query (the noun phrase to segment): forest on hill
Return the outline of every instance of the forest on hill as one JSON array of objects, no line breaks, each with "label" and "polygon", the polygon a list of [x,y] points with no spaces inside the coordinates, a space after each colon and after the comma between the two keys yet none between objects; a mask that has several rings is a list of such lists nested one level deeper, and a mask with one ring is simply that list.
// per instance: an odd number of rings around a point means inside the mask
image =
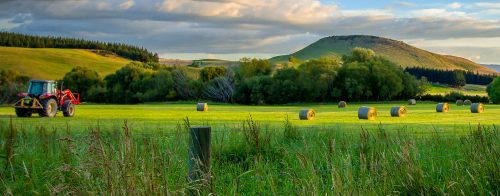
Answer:
[{"label": "forest on hill", "polygon": [[0,46],[13,47],[36,48],[57,48],[80,49],[87,49],[113,53],[119,56],[136,61],[147,62],[153,62],[157,63],[159,60],[158,54],[151,52],[144,48],[120,43],[115,43],[96,41],[80,39],[48,36],[37,36],[17,33],[9,32],[0,32]]}]

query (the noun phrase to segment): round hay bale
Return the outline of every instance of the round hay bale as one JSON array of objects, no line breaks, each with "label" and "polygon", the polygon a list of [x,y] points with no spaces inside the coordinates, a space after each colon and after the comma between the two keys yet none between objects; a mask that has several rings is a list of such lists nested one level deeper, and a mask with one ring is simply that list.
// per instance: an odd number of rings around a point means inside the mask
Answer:
[{"label": "round hay bale", "polygon": [[470,105],[473,103],[471,101],[467,99],[468,100],[464,100],[464,105]]},{"label": "round hay bale", "polygon": [[448,103],[438,103],[436,107],[436,112],[447,112],[449,111],[449,107]]},{"label": "round hay bale", "polygon": [[408,105],[416,105],[416,100],[414,99],[409,99],[408,101]]},{"label": "round hay bale", "polygon": [[208,104],[206,103],[197,103],[197,111],[208,111]]},{"label": "round hay bale", "polygon": [[403,117],[405,116],[407,112],[407,108],[404,106],[395,106],[391,108],[391,116],[394,117]]},{"label": "round hay bale", "polygon": [[376,108],[372,107],[369,107],[363,106],[359,108],[358,113],[358,118],[360,119],[375,120],[377,116],[377,113]]},{"label": "round hay bale", "polygon": [[459,98],[456,102],[457,107],[458,106],[460,106],[464,105],[464,101],[460,99]]},{"label": "round hay bale", "polygon": [[340,101],[338,104],[338,108],[345,108],[347,105],[348,104],[344,101]]},{"label": "round hay bale", "polygon": [[483,113],[484,111],[484,104],[480,103],[472,103],[470,107],[471,112],[474,113]]},{"label": "round hay bale", "polygon": [[299,113],[299,119],[302,120],[313,120],[315,116],[315,110],[311,109],[302,109]]}]

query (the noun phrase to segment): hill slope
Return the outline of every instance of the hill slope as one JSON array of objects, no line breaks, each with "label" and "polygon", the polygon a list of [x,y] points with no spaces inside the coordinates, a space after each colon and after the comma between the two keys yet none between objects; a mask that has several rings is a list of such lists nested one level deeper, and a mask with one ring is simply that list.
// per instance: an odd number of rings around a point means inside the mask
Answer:
[{"label": "hill slope", "polygon": [[[351,36],[334,36],[323,38],[299,51],[292,54],[295,57],[301,60],[305,60],[322,57],[339,57],[349,53],[353,48],[358,47],[368,48],[373,50],[378,54],[385,57],[394,62],[404,67],[413,67],[415,66],[439,69],[458,69],[478,71],[482,73],[496,73],[495,71],[463,58],[453,56],[437,54],[417,48],[400,41],[375,36],[353,35]],[[284,62],[288,60],[289,55],[283,55],[269,59],[273,62]]]},{"label": "hill slope", "polygon": [[9,69],[19,71],[21,74],[26,75],[33,79],[60,79],[75,66],[86,66],[98,72],[103,77],[117,70],[130,62],[132,60],[114,56],[103,56],[87,50],[81,49],[64,49],[42,48],[35,48],[0,47],[0,69]]}]

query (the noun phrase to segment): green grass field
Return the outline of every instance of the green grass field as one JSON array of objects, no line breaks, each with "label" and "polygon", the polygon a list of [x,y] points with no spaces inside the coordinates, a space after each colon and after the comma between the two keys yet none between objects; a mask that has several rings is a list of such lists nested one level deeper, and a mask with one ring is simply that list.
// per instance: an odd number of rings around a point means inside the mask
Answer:
[{"label": "green grass field", "polygon": [[[103,124],[110,122],[119,124],[126,119],[131,122],[146,126],[158,126],[174,128],[178,122],[182,122],[183,118],[188,117],[195,124],[208,124],[213,126],[238,125],[250,114],[256,120],[272,126],[281,126],[287,115],[292,122],[299,126],[335,126],[340,125],[351,126],[384,124],[389,125],[405,125],[409,126],[440,125],[464,125],[481,123],[482,124],[500,124],[500,105],[486,105],[486,112],[482,114],[471,114],[468,106],[456,106],[450,103],[450,113],[435,113],[435,103],[426,102],[408,106],[408,115],[403,118],[395,118],[390,116],[390,107],[400,105],[406,105],[406,102],[392,102],[383,104],[373,103],[354,103],[343,109],[339,109],[336,104],[287,105],[279,106],[252,106],[221,104],[209,104],[209,112],[196,112],[194,103],[167,103],[124,105],[81,105],[77,106],[76,116],[72,118],[63,118],[60,113],[56,119],[39,118],[35,113],[34,118],[26,119],[16,118],[13,122],[36,126],[43,124],[50,126],[60,124],[68,123],[77,127],[81,125],[90,126],[99,121]],[[357,109],[361,106],[372,106],[378,109],[378,118],[374,121],[366,121],[357,119]],[[316,110],[316,119],[312,121],[303,121],[298,119],[298,112],[305,108],[311,108]],[[13,108],[7,107],[0,107],[0,118],[6,119],[10,115],[15,115]]]},{"label": "green grass field", "polygon": [[87,50],[79,49],[64,49],[42,48],[29,48],[7,47],[0,47],[0,69],[8,69],[15,70],[34,79],[60,79],[75,66],[83,66],[88,67],[98,72],[103,77],[114,72],[130,62],[130,60],[114,56],[103,56]]},{"label": "green grass field", "polygon": [[468,84],[466,85],[462,88],[461,89],[449,87],[444,85],[434,84],[430,87],[426,93],[433,94],[438,94],[443,95],[448,94],[452,92],[457,92],[461,93],[465,95],[472,95],[487,96],[486,87],[487,86],[481,85],[476,85]]},{"label": "green grass field", "polygon": [[[500,136],[498,128],[500,121],[500,105],[486,105],[484,113],[471,114],[468,106],[456,106],[451,103],[449,113],[435,113],[435,103],[423,102],[408,107],[408,115],[400,118],[390,117],[390,106],[407,105],[402,102],[383,103],[350,103],[347,108],[340,109],[334,104],[312,104],[273,106],[250,106],[219,104],[209,104],[208,112],[197,112],[195,103],[164,103],[129,105],[78,105],[74,118],[65,118],[60,114],[55,118],[12,118],[12,128],[9,122],[10,116],[14,115],[13,108],[0,106],[0,143],[2,147],[0,165],[0,191],[9,194],[134,194],[145,195],[184,194],[190,190],[205,195],[211,192],[221,195],[236,194],[252,195],[355,194],[375,194],[379,195],[398,194],[435,194],[496,195],[500,193]],[[187,116],[191,126],[208,125],[212,127],[212,157],[211,184],[204,181],[188,183],[186,179],[188,137],[184,121]],[[378,118],[373,121],[357,119],[357,109],[361,106],[372,106],[378,109]],[[316,109],[316,119],[308,121],[298,120],[298,112],[304,108]]]}]

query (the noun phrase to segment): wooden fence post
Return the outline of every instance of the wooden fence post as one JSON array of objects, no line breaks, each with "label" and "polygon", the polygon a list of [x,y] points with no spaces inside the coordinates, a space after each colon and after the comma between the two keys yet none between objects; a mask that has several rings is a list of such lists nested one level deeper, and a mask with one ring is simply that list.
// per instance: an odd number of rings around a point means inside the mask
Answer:
[{"label": "wooden fence post", "polygon": [[188,158],[189,156],[188,165],[188,182],[194,184],[198,184],[203,187],[207,185],[210,187],[211,181],[210,163],[211,151],[211,127],[205,126],[197,126],[195,127],[190,127],[189,132],[190,136],[189,143]]}]

